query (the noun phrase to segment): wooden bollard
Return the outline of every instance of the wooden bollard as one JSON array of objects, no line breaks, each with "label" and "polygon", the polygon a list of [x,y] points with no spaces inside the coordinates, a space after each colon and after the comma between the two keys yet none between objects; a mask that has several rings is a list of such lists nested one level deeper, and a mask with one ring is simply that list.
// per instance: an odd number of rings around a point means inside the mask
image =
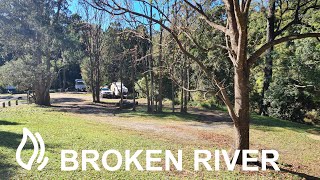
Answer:
[{"label": "wooden bollard", "polygon": [[18,100],[16,100],[16,105],[18,105]]},{"label": "wooden bollard", "polygon": [[8,105],[10,108],[11,104],[11,101],[8,101]]},{"label": "wooden bollard", "polygon": [[2,103],[3,108],[5,108],[5,102]]}]

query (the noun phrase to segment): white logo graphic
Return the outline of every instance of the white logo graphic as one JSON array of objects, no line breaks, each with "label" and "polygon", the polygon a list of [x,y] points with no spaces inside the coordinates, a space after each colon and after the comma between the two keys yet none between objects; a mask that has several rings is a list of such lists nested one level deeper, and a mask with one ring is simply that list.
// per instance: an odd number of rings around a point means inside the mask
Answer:
[{"label": "white logo graphic", "polygon": [[[31,170],[32,165],[36,158],[38,154],[39,150],[39,146],[40,144],[40,153],[37,159],[37,164],[41,163],[38,167],[38,168],[36,169],[41,170],[47,165],[49,159],[47,158],[49,157],[44,157],[45,149],[44,141],[43,140],[41,136],[38,132],[35,133],[35,137],[27,128],[23,128],[23,137],[21,142],[17,149],[16,154],[16,160],[20,166],[24,168],[24,169]],[[21,161],[21,152],[27,141],[28,136],[30,138],[32,142],[34,147],[34,151],[32,155],[27,164]]]}]

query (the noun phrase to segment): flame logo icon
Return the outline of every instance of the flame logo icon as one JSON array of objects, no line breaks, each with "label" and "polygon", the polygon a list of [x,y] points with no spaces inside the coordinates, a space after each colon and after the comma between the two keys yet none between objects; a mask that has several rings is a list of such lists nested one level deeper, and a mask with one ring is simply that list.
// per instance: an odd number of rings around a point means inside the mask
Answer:
[{"label": "flame logo icon", "polygon": [[[47,158],[49,157],[44,157],[45,149],[45,147],[44,142],[41,136],[38,132],[35,133],[35,137],[27,128],[23,128],[23,137],[21,142],[17,149],[16,154],[16,160],[19,165],[25,169],[30,170],[31,170],[32,165],[36,158],[40,150],[40,153],[37,159],[37,164],[41,163],[38,167],[38,168],[36,169],[41,170],[47,165],[49,159]],[[32,142],[34,147],[34,151],[32,155],[27,164],[21,161],[21,152],[27,141],[28,136],[30,138]]]}]

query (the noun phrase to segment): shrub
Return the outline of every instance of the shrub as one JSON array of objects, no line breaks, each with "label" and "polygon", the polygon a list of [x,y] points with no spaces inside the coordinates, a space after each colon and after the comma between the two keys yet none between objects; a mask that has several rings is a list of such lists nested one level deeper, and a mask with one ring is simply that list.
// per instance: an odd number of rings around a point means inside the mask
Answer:
[{"label": "shrub", "polygon": [[218,109],[219,105],[216,100],[216,99],[212,97],[213,98],[208,99],[210,100],[203,101],[199,103],[200,107],[204,107],[203,108],[214,110],[212,109]]},{"label": "shrub", "polygon": [[266,94],[266,99],[268,106],[269,115],[279,118],[286,119],[291,121],[300,122],[304,123],[304,117],[306,112],[312,108],[313,104],[312,96],[302,88],[297,87],[293,85],[294,83],[288,78],[284,78],[282,79],[278,79],[273,82],[270,87]]},{"label": "shrub", "polygon": [[309,124],[319,124],[320,122],[320,114],[319,110],[317,110],[313,109],[312,111],[308,111],[305,115],[304,121]]}]

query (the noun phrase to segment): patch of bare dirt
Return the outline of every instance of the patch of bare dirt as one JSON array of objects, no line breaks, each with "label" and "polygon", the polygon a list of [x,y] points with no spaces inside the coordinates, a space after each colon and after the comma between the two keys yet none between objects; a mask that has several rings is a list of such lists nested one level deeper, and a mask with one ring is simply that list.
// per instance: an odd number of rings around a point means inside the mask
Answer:
[{"label": "patch of bare dirt", "polygon": [[51,95],[52,97],[52,104],[57,110],[65,112],[70,112],[88,119],[105,123],[124,128],[153,134],[165,139],[189,143],[194,143],[205,142],[209,144],[214,144],[220,147],[228,146],[231,142],[231,138],[218,132],[232,129],[232,122],[225,114],[217,111],[207,112],[194,108],[190,110],[191,114],[198,115],[197,121],[164,121],[166,122],[160,121],[155,117],[143,117],[142,120],[137,117],[120,117],[116,115],[121,113],[114,103],[109,103],[95,104],[90,101],[92,97],[85,94],[59,93],[55,93]]}]

